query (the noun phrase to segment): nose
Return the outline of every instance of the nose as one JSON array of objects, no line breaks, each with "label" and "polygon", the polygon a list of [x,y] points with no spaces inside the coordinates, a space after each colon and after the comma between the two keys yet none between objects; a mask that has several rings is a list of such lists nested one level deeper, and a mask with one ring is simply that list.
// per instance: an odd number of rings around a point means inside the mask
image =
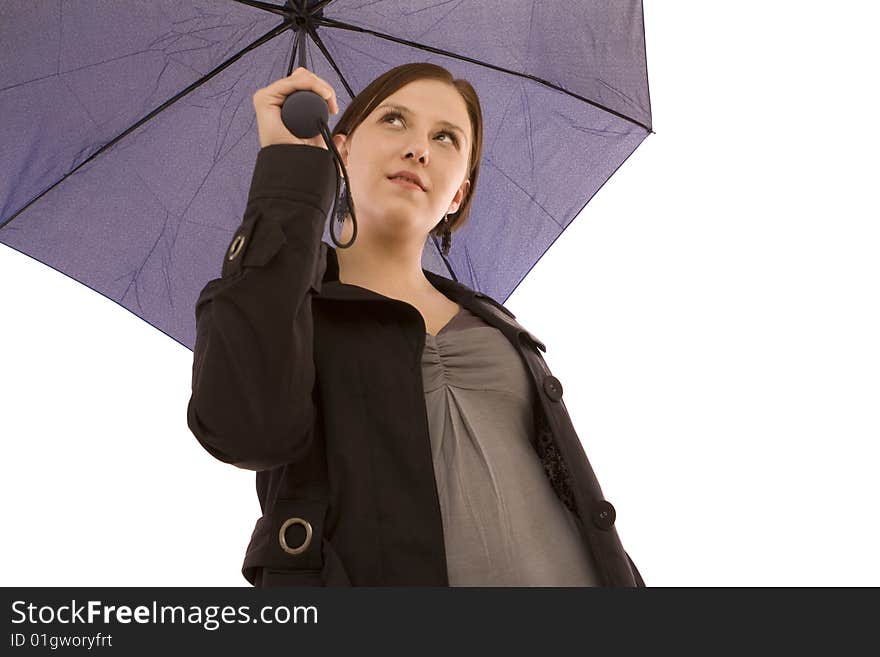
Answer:
[{"label": "nose", "polygon": [[407,154],[407,159],[417,158],[422,164],[427,164],[429,160],[429,150],[426,143],[420,143],[412,147]]}]

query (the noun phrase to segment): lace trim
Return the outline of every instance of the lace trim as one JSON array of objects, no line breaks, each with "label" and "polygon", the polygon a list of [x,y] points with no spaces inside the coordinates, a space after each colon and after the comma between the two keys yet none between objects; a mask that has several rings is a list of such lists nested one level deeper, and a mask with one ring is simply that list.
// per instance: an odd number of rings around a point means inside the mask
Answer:
[{"label": "lace trim", "polygon": [[558,497],[572,513],[579,516],[572,491],[572,482],[570,473],[557,447],[552,431],[540,402],[536,401],[534,408],[535,427],[533,445],[540,458],[546,474]]}]

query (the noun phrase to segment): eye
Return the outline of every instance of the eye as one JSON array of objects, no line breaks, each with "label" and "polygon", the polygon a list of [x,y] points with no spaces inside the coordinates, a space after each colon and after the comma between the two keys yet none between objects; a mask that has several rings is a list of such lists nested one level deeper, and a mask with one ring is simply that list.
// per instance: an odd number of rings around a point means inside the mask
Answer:
[{"label": "eye", "polygon": [[458,145],[459,142],[457,137],[454,133],[447,131],[445,131],[440,134],[444,134],[449,136],[454,144]]},{"label": "eye", "polygon": [[[394,111],[390,111],[383,115],[382,120],[383,122],[387,122],[386,120],[390,118],[394,118],[403,119],[402,115],[398,112]],[[442,135],[448,135],[456,146],[460,143],[455,133],[449,131],[445,131],[440,133]]]},{"label": "eye", "polygon": [[402,118],[402,117],[399,113],[395,112],[387,112],[382,118],[383,122],[384,121],[390,117]]}]

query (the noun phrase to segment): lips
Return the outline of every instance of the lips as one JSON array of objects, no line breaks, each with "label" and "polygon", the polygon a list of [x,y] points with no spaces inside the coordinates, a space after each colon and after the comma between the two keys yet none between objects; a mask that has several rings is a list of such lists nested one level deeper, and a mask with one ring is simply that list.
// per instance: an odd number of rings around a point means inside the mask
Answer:
[{"label": "lips", "polygon": [[396,178],[388,178],[389,182],[391,182],[396,185],[417,191],[425,191],[415,183],[410,180],[406,179]]},{"label": "lips", "polygon": [[425,191],[425,187],[418,176],[411,172],[402,170],[389,175],[388,178],[390,180],[396,177],[400,177],[405,179],[416,185],[423,191]]}]

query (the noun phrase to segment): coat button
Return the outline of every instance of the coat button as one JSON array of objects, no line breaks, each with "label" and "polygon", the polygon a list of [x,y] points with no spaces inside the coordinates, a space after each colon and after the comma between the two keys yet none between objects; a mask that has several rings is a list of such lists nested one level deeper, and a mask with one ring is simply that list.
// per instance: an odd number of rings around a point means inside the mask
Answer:
[{"label": "coat button", "polygon": [[559,401],[563,394],[563,390],[561,382],[556,377],[551,375],[546,375],[543,381],[543,387],[546,394],[552,401]]},{"label": "coat button", "polygon": [[594,506],[591,514],[593,522],[598,528],[605,530],[611,529],[614,524],[616,517],[616,511],[612,504],[606,500],[602,500]]}]

